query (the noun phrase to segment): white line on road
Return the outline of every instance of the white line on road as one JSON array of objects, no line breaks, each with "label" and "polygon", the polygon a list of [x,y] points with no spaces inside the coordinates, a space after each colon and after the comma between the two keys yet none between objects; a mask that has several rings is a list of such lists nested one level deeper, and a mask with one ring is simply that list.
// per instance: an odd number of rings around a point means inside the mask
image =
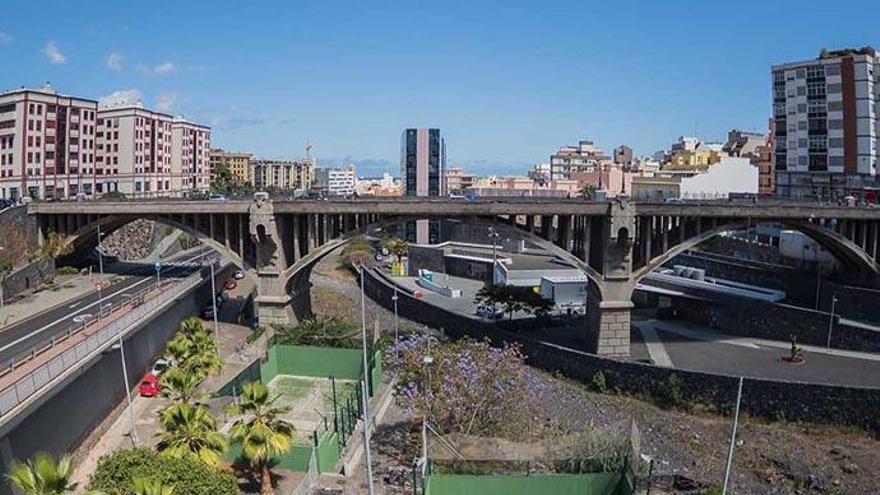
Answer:
[{"label": "white line on road", "polygon": [[72,309],[78,306],[83,302],[81,301],[79,301],[75,303],[68,306],[68,308]]},{"label": "white line on road", "polygon": [[655,365],[666,367],[674,367],[673,363],[662,342],[656,332],[651,322],[640,322],[642,324],[634,323],[641,333],[646,347],[650,357]]}]

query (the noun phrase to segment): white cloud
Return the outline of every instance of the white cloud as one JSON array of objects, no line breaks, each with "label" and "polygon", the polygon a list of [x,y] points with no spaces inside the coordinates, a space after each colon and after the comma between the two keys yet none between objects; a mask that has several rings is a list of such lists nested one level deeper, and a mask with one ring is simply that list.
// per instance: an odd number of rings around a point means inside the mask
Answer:
[{"label": "white cloud", "polygon": [[178,100],[178,95],[174,93],[165,93],[159,95],[156,100],[156,110],[163,112],[170,112]]},{"label": "white cloud", "polygon": [[42,52],[48,57],[49,61],[53,64],[63,64],[67,62],[67,57],[61,52],[55,42],[50,40],[46,44]]},{"label": "white cloud", "polygon": [[134,105],[137,106],[142,106],[142,94],[140,90],[132,88],[132,89],[119,90],[103,97],[99,98],[99,108],[109,108]]},{"label": "white cloud", "polygon": [[167,61],[151,67],[147,66],[143,64],[139,64],[136,69],[138,73],[147,76],[162,76],[177,72],[177,67],[174,63]]},{"label": "white cloud", "polygon": [[0,45],[5,45],[9,44],[14,40],[13,36],[10,35],[4,32],[0,31]]},{"label": "white cloud", "polygon": [[114,71],[120,71],[125,58],[121,53],[112,52],[108,54],[106,62],[108,68]]}]

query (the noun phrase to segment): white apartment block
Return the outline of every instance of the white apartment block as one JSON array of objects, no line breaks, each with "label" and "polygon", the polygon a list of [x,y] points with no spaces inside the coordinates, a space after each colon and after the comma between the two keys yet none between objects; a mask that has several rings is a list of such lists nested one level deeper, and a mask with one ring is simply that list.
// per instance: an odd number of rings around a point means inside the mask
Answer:
[{"label": "white apartment block", "polygon": [[776,177],[776,194],[789,197],[810,197],[839,198],[850,194],[860,196],[877,187],[878,149],[880,145],[880,55],[872,48],[848,49],[830,52],[823,50],[816,59],[772,66],[773,111],[775,127],[775,148],[773,154],[773,165]]},{"label": "white apartment block", "polygon": [[172,175],[171,182],[172,191],[191,192],[204,192],[210,189],[210,165],[209,161],[210,143],[210,127],[189,122],[181,118],[175,118],[171,125],[171,135],[172,169],[181,173]]},{"label": "white apartment block", "polygon": [[315,170],[314,161],[308,159],[304,160],[277,160],[260,159],[251,161],[251,175],[255,189],[260,190],[276,189],[281,190],[306,190],[310,189],[315,178]]},{"label": "white apartment block", "polygon": [[86,99],[59,95],[48,84],[40,89],[19,89],[0,94],[0,196],[9,199],[18,199],[25,196],[40,199],[48,197],[63,198],[76,197],[80,192],[90,196],[95,189],[97,169],[95,132],[96,128],[97,101]]},{"label": "white apartment block", "polygon": [[147,110],[135,104],[114,108],[99,108],[97,129],[99,176],[96,193],[117,191],[131,197],[167,196],[179,194],[179,190],[172,190],[173,175],[180,175],[180,168],[174,169],[172,159],[172,126],[173,118],[169,115]]},{"label": "white apartment block", "polygon": [[345,168],[317,168],[315,174],[315,182],[319,191],[332,196],[348,196],[354,194],[357,184],[357,180],[356,169],[353,165]]}]

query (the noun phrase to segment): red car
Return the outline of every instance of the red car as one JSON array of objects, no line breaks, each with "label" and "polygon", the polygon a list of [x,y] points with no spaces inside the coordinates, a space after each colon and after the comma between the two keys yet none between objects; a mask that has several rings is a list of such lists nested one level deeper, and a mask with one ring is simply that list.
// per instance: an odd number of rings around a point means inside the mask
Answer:
[{"label": "red car", "polygon": [[234,279],[230,278],[225,283],[224,288],[227,290],[233,290],[237,287],[237,283]]},{"label": "red car", "polygon": [[139,386],[139,394],[144,397],[154,397],[158,395],[161,390],[161,384],[157,376],[149,372],[142,380]]}]

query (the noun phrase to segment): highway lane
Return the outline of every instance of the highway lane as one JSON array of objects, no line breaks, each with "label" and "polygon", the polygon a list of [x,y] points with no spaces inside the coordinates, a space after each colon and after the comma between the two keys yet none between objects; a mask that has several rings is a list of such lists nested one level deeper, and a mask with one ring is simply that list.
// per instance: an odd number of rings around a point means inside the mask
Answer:
[{"label": "highway lane", "polygon": [[[78,315],[88,314],[96,317],[98,310],[98,291],[93,291],[43,312],[27,320],[9,326],[0,331],[0,368],[6,368],[14,358],[21,358],[34,348],[46,345],[53,336],[60,336],[77,325],[73,318]],[[112,303],[122,301],[125,295],[151,287],[155,282],[155,272],[151,264],[134,268],[124,279],[102,289],[103,302],[105,306]],[[162,279],[187,277],[199,269],[198,264],[184,264],[203,252],[181,254],[164,262],[161,274]]]}]

